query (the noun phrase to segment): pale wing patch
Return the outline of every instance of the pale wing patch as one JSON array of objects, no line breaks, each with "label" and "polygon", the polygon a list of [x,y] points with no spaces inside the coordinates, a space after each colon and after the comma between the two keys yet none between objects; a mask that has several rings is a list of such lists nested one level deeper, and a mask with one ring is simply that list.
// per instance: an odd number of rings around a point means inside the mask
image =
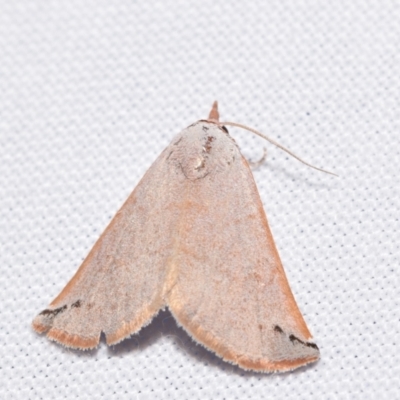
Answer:
[{"label": "pale wing patch", "polygon": [[[198,143],[206,142],[206,146],[192,146],[191,159],[205,159],[200,169],[190,168],[197,165],[193,162],[187,166],[181,202],[182,213],[179,222],[173,258],[173,266],[170,270],[168,279],[170,287],[167,303],[177,320],[196,340],[215,352],[223,358],[244,368],[263,371],[286,371],[319,359],[319,351],[316,345],[310,342],[311,336],[291,292],[273,240],[252,174],[232,139],[219,128],[211,127],[203,136],[199,133]],[[182,152],[182,165],[189,162]]]},{"label": "pale wing patch", "polygon": [[137,331],[151,320],[159,310],[165,306],[163,295],[167,262],[172,248],[174,224],[179,211],[176,207],[175,197],[179,183],[175,178],[176,171],[169,169],[166,162],[172,144],[161,155],[148,171],[97,242],[75,275],[56,299],[33,320],[33,328],[40,333],[47,332],[48,337],[70,347],[81,348],[92,348],[98,345],[101,332],[106,333],[107,344],[114,344]]}]

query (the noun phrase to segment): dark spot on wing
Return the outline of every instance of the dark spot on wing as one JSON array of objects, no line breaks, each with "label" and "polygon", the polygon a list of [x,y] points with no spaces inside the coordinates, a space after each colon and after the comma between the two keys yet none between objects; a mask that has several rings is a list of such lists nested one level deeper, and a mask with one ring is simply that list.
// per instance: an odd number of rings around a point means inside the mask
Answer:
[{"label": "dark spot on wing", "polygon": [[302,343],[302,341],[292,334],[289,336],[290,341],[293,342],[297,341],[301,343]]},{"label": "dark spot on wing", "polygon": [[67,308],[67,305],[65,305],[63,306],[52,310],[48,309],[43,310],[39,315],[43,315],[45,316],[54,318],[56,316],[60,313],[64,312]]},{"label": "dark spot on wing", "polygon": [[274,331],[279,333],[283,333],[283,331],[281,327],[277,325],[274,326]]},{"label": "dark spot on wing", "polygon": [[305,342],[296,337],[295,335],[291,334],[289,337],[289,339],[292,343],[297,342],[307,347],[309,347],[313,348],[317,350],[319,350],[318,346],[316,344],[312,343]]},{"label": "dark spot on wing", "polygon": [[81,307],[82,303],[81,300],[78,300],[72,304],[71,307],[72,308],[77,308]]},{"label": "dark spot on wing", "polygon": [[208,127],[203,125],[202,128],[203,131],[207,131],[210,129]]},{"label": "dark spot on wing", "polygon": [[263,325],[259,324],[258,328],[259,326],[259,330],[263,330]]}]

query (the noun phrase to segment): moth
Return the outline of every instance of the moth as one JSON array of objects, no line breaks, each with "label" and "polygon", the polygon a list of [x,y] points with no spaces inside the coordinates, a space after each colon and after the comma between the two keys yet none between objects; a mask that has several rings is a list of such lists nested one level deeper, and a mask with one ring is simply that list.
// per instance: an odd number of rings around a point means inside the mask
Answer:
[{"label": "moth", "polygon": [[217,103],[214,103],[208,119],[195,122],[177,135],[152,165],[101,236],[74,276],[50,305],[33,320],[33,329],[39,333],[47,332],[47,337],[68,347],[90,350],[99,344],[101,332],[105,334],[107,345],[114,345],[134,334],[151,322],[160,310],[168,308],[178,323],[193,339],[225,360],[246,369],[264,372],[288,371],[318,360],[320,353],[309,331],[292,293],[276,248],[249,164],[224,125],[242,126],[237,124],[219,122]]}]

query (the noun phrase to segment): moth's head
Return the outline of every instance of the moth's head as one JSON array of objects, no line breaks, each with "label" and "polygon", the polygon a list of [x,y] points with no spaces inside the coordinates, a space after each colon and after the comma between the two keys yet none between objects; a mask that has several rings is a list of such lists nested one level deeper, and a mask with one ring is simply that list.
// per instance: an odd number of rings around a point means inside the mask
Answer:
[{"label": "moth's head", "polygon": [[216,125],[221,129],[227,133],[229,134],[229,133],[226,127],[220,123],[219,119],[218,102],[216,101],[214,101],[212,108],[209,114],[208,119],[199,121],[204,122],[212,123]]},{"label": "moth's head", "polygon": [[219,121],[218,101],[214,101],[213,105],[208,117],[208,120],[217,122],[218,123]]}]

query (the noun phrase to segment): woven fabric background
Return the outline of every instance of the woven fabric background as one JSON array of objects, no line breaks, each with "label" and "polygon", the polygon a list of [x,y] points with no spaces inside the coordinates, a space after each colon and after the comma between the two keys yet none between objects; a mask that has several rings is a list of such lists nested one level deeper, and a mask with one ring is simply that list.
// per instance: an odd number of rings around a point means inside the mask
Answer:
[{"label": "woven fabric background", "polygon": [[[5,399],[306,399],[399,399],[400,351],[399,238],[400,179],[400,1],[394,0],[327,2],[308,0],[269,1],[177,0],[150,1],[118,0],[56,0],[44,1],[2,0],[0,4],[0,160],[0,398]],[[268,153],[267,162],[253,172],[294,295],[323,355],[318,363],[291,373],[271,375],[247,372],[226,363],[191,340],[166,310],[135,337],[109,349],[103,341],[97,350],[86,352],[68,350],[31,331],[31,319],[49,304],[69,280],[115,213],[157,156],[176,133],[197,120],[206,118],[213,101],[218,99],[223,120],[242,122],[271,136],[309,162],[337,173],[338,178],[312,170],[250,133],[229,128],[249,160],[260,159],[265,145]]]}]

